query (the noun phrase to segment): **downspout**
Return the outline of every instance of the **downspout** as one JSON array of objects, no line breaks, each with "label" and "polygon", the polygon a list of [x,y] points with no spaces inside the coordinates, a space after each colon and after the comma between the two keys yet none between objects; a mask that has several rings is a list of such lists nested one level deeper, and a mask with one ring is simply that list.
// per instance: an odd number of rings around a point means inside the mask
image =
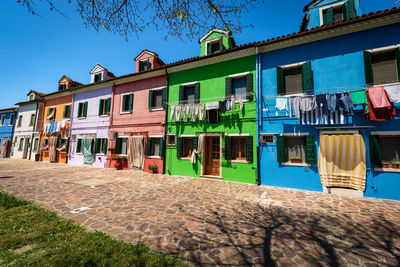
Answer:
[{"label": "downspout", "polygon": [[260,172],[260,159],[261,155],[260,142],[259,138],[260,136],[260,126],[261,128],[260,118],[262,117],[261,110],[261,59],[261,55],[259,49],[259,47],[256,47],[256,124],[257,122],[256,133],[257,137],[256,137],[257,159],[257,185],[261,185],[260,177],[261,173]]},{"label": "downspout", "polygon": [[169,78],[167,68],[165,67],[166,78],[167,80],[166,91],[167,89],[166,96],[166,103],[164,103],[165,105],[165,113],[164,132],[164,136],[165,144],[163,147],[163,155],[164,159],[163,168],[163,174],[166,174],[166,163],[167,165],[166,159],[166,155],[167,149],[166,151],[167,143],[167,132],[168,106],[169,88]]},{"label": "downspout", "polygon": [[70,141],[72,130],[72,120],[73,102],[74,104],[73,98],[72,89],[69,89],[69,90],[71,94],[71,112],[70,125],[68,135],[66,151],[67,151],[66,162],[67,165],[68,163],[69,157],[69,153]]},{"label": "downspout", "polygon": [[[8,152],[8,156],[6,157],[11,158],[11,153],[12,151],[10,150],[14,150],[13,140],[14,138],[15,125],[17,121],[17,117],[18,117],[17,111],[14,111],[14,122],[12,128],[11,137],[10,148]],[[10,116],[11,118],[11,115]]]},{"label": "downspout", "polygon": [[[108,149],[109,148],[111,147],[112,135],[110,135],[112,131],[111,131],[113,123],[114,110],[114,106],[115,88],[115,83],[113,83],[112,88],[111,101],[110,114],[110,118],[108,134],[108,140],[109,140],[106,154],[106,168],[109,167],[111,167],[111,163],[108,167],[109,162],[111,162],[111,158],[110,161],[108,158],[112,155],[107,155],[112,152],[109,152]],[[114,143],[114,147],[115,149],[115,145]]]},{"label": "downspout", "polygon": [[30,146],[29,155],[28,159],[31,160],[31,156],[33,147],[34,143],[33,145],[34,139],[34,133],[36,129],[36,126],[38,118],[37,119],[38,113],[38,109],[39,105],[37,101],[36,103],[35,120],[34,122],[33,129],[32,133],[31,138]]}]

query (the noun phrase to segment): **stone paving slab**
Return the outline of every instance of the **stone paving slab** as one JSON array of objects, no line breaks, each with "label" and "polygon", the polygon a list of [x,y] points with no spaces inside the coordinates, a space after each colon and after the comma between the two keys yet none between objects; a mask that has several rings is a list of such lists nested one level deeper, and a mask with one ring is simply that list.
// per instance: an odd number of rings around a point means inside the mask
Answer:
[{"label": "stone paving slab", "polygon": [[332,196],[322,193],[225,182],[218,180],[155,175],[134,171],[118,171],[111,169],[102,169],[11,159],[0,159],[0,185],[4,190],[22,198],[41,204],[45,207],[92,230],[104,231],[118,239],[128,242],[141,242],[162,253],[171,254],[189,261],[192,265],[211,266],[220,265],[259,266],[400,266],[400,202],[395,201]]}]

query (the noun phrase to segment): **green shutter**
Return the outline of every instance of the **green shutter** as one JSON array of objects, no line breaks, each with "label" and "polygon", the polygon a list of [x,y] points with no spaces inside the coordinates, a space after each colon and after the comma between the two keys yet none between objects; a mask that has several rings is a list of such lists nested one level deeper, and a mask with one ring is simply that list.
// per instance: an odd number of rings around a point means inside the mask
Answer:
[{"label": "green shutter", "polygon": [[400,82],[400,47],[398,47],[395,51],[396,59],[397,63],[398,79]]},{"label": "green shutter", "polygon": [[379,138],[378,136],[370,135],[369,138],[370,157],[371,167],[374,168],[381,168],[382,166],[382,162],[381,155]]},{"label": "green shutter", "polygon": [[151,156],[151,138],[149,137],[148,136],[147,141],[146,154],[147,156]]},{"label": "green shutter", "polygon": [[77,142],[76,153],[80,153],[81,151],[81,145],[82,139],[78,139]]},{"label": "green shutter", "polygon": [[207,51],[207,55],[211,55],[211,42],[207,43],[206,42],[206,46],[208,47],[206,47]]},{"label": "green shutter", "polygon": [[84,105],[84,117],[88,117],[87,116],[88,102],[85,102]]},{"label": "green shutter", "polygon": [[232,89],[233,79],[231,77],[227,77],[225,81],[225,93],[226,99],[230,98],[232,95],[233,94]]},{"label": "green shutter", "polygon": [[232,144],[231,137],[229,136],[225,136],[225,159],[227,160],[231,160],[232,156]]},{"label": "green shutter", "polygon": [[347,12],[348,6],[347,8],[347,3],[345,3],[344,5],[343,3],[342,9],[343,19],[345,20],[349,19],[347,17]]},{"label": "green shutter", "polygon": [[224,49],[223,41],[223,37],[220,37],[219,42],[219,51],[221,51],[221,53]]},{"label": "green shutter", "polygon": [[111,98],[108,98],[107,101],[107,105],[106,110],[108,114],[110,113],[111,103]]},{"label": "green shutter", "polygon": [[150,64],[150,60],[148,59],[146,64],[147,70],[150,70],[150,66],[151,68]]},{"label": "green shutter", "polygon": [[67,116],[67,105],[64,106],[63,114],[63,118],[66,118]]},{"label": "green shutter", "polygon": [[167,87],[166,87],[162,89],[162,107],[165,108],[167,107],[167,96],[168,90],[167,92]]},{"label": "green shutter", "polygon": [[311,164],[315,164],[315,139],[313,135],[308,135],[310,136],[306,136],[306,163]]},{"label": "green shutter", "polygon": [[133,107],[133,99],[134,95],[132,94],[130,94],[129,97],[129,111],[132,111]]},{"label": "green shutter", "polygon": [[194,103],[198,104],[199,102],[200,104],[200,83],[196,83],[194,86],[194,92],[195,98]]},{"label": "green shutter", "polygon": [[179,102],[182,103],[180,102],[184,101],[184,87],[182,84],[179,88]]},{"label": "green shutter", "polygon": [[58,86],[58,91],[61,91],[62,89],[62,85],[60,83]]},{"label": "green shutter", "polygon": [[162,157],[163,155],[163,139],[164,138],[160,137],[160,141],[159,156]]},{"label": "green shutter", "polygon": [[103,115],[103,114],[102,111],[103,113],[103,108],[102,108],[104,103],[104,99],[100,99],[99,102],[99,115]]},{"label": "green shutter", "polygon": [[107,150],[108,140],[107,138],[104,139],[103,148],[104,154],[107,154]]},{"label": "green shutter", "polygon": [[153,105],[153,90],[149,90],[148,105],[148,109],[151,110]]},{"label": "green shutter", "polygon": [[177,157],[178,159],[182,157],[182,139],[181,137],[177,137],[176,144],[177,153]]},{"label": "green shutter", "polygon": [[283,69],[282,67],[278,67],[277,70],[277,93],[280,95],[285,94],[285,82],[284,78]]},{"label": "green shutter", "polygon": [[78,106],[78,117],[81,117],[83,103],[79,103]]},{"label": "green shutter", "polygon": [[301,68],[302,68],[302,86],[303,92],[309,92],[313,90],[312,74],[311,63],[309,60],[308,62],[304,63]]},{"label": "green shutter", "polygon": [[366,83],[369,84],[373,84],[374,82],[373,74],[372,65],[371,53],[367,51],[364,51],[364,59],[365,75]]},{"label": "green shutter", "polygon": [[327,24],[327,12],[323,12],[323,25]]},{"label": "green shutter", "polygon": [[277,146],[277,161],[282,163],[283,162],[287,162],[285,150],[285,137],[281,136],[277,136],[276,140]]},{"label": "green shutter", "polygon": [[114,150],[115,155],[116,154],[121,154],[122,150],[122,139],[120,138],[116,138],[116,142]]},{"label": "green shutter", "polygon": [[246,89],[246,99],[248,100],[252,100],[253,98],[253,74],[251,73],[246,75],[247,84]]},{"label": "green shutter", "polygon": [[101,139],[100,138],[96,138],[95,151],[95,153],[100,153],[100,145]]},{"label": "green shutter", "polygon": [[128,96],[127,95],[123,95],[122,98],[122,106],[121,110],[122,112],[126,112],[128,110],[125,110],[127,98]]},{"label": "green shutter", "polygon": [[246,155],[247,161],[252,162],[253,162],[253,136],[247,136],[246,139]]},{"label": "green shutter", "polygon": [[343,15],[345,19],[349,19],[355,17],[356,15],[355,9],[355,5],[354,0],[348,0],[344,5],[344,9],[345,13],[343,13]]},{"label": "green shutter", "polygon": [[324,21],[324,24],[329,24],[333,23],[334,21],[333,11],[334,9],[335,8],[332,7],[328,8],[328,9],[326,13],[326,23]]},{"label": "green shutter", "polygon": [[195,150],[199,149],[198,148],[198,137],[193,137],[193,145],[192,149]]}]

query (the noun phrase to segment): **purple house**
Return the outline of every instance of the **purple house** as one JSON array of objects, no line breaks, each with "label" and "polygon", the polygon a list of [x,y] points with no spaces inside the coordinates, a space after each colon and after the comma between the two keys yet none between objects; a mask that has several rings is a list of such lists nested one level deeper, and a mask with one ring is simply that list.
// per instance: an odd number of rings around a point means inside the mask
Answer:
[{"label": "purple house", "polygon": [[91,71],[91,83],[73,89],[72,94],[73,98],[72,105],[70,135],[69,152],[68,163],[74,165],[82,165],[86,164],[98,167],[104,168],[107,160],[108,134],[110,122],[110,117],[112,90],[112,86],[105,82],[107,80],[115,76],[101,65],[97,64]]}]

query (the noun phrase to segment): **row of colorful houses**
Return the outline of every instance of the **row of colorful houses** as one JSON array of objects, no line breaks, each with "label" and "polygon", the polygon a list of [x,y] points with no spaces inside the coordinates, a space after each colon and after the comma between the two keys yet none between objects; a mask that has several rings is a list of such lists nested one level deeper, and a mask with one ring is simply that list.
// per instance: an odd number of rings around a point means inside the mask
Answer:
[{"label": "row of colorful houses", "polygon": [[336,194],[365,196],[400,200],[400,125],[399,121],[400,93],[400,7],[362,16],[358,0],[333,1],[313,1],[304,8],[305,15],[298,33],[263,41],[238,46],[229,32],[214,28],[200,39],[200,56],[166,64],[154,52],[144,49],[135,59],[135,73],[118,77],[98,63],[90,72],[90,84],[81,84],[64,75],[59,81],[58,90],[49,94],[30,91],[26,102],[17,103],[19,108],[0,110],[1,156],[109,168],[134,169],[183,176],[220,179],[228,181],[319,191]]}]

